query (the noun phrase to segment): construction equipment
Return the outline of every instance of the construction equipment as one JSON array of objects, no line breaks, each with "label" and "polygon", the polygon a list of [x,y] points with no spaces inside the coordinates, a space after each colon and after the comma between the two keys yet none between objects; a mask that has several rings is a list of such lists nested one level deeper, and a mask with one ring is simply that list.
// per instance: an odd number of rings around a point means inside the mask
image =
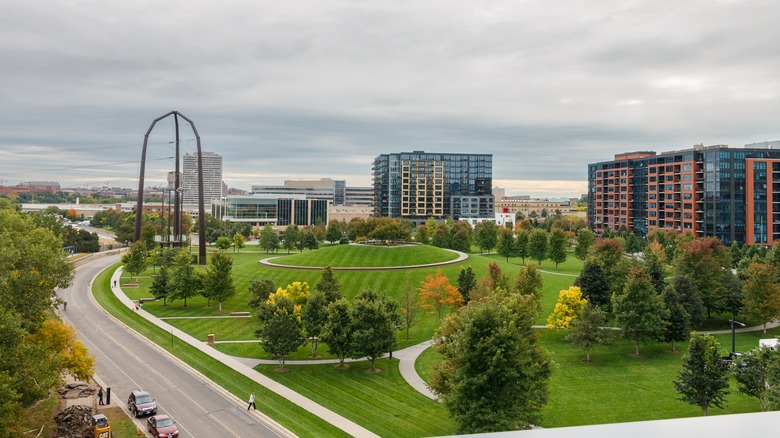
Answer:
[{"label": "construction equipment", "polygon": [[92,438],[111,438],[111,428],[109,423],[105,415],[101,414],[96,414],[91,416],[91,423],[92,427],[91,430],[93,433],[89,436]]}]

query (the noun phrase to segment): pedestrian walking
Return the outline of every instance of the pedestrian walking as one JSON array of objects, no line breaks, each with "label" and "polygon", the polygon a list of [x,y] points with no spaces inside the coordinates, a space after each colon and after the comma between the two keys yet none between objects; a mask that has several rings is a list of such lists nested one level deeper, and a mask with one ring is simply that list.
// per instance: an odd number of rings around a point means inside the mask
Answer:
[{"label": "pedestrian walking", "polygon": [[67,309],[67,301],[63,301],[63,311],[66,311]]},{"label": "pedestrian walking", "polygon": [[115,289],[117,285],[117,281],[115,279],[113,282],[113,286]]},{"label": "pedestrian walking", "polygon": [[104,405],[103,396],[104,395],[102,387],[99,387],[98,396],[98,405]]},{"label": "pedestrian walking", "polygon": [[249,399],[249,404],[247,408],[248,411],[250,408],[250,407],[256,410],[255,401],[255,397],[254,393],[251,393]]}]

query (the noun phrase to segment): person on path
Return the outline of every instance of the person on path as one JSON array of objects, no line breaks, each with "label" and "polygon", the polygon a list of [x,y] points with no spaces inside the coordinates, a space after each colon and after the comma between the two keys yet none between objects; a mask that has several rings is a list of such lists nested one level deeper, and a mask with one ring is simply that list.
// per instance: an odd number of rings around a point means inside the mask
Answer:
[{"label": "person on path", "polygon": [[115,279],[113,282],[113,287],[116,287],[117,286],[117,282]]},{"label": "person on path", "polygon": [[255,397],[254,393],[251,393],[249,399],[249,404],[247,408],[248,411],[250,408],[250,407],[256,410],[255,401]]},{"label": "person on path", "polygon": [[66,311],[67,309],[67,301],[63,301],[63,311]]},{"label": "person on path", "polygon": [[99,387],[98,396],[98,405],[104,405],[103,396],[103,391],[102,387]]}]

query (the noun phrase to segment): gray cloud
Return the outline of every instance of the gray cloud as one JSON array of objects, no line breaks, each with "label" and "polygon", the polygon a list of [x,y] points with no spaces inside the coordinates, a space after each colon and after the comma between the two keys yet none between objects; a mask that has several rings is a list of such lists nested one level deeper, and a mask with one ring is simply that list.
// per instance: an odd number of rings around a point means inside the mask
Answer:
[{"label": "gray cloud", "polygon": [[[585,165],[625,151],[679,149],[696,143],[740,145],[755,141],[780,139],[776,121],[780,96],[780,54],[775,47],[780,38],[780,9],[771,1],[567,1],[550,3],[537,0],[459,3],[440,0],[371,3],[343,0],[284,2],[59,2],[4,2],[0,26],[0,179],[10,182],[53,178],[65,185],[135,185],[143,135],[153,119],[175,108],[195,121],[205,148],[224,155],[225,181],[232,186],[281,183],[282,179],[340,177],[355,185],[370,185],[371,160],[380,153],[414,150],[493,153],[495,178],[533,195],[568,196],[578,182],[584,191]],[[172,121],[162,121],[151,135],[149,179],[162,181],[172,165]],[[195,150],[191,132],[183,128],[183,153]],[[565,182],[565,193],[551,193],[555,181]]]}]

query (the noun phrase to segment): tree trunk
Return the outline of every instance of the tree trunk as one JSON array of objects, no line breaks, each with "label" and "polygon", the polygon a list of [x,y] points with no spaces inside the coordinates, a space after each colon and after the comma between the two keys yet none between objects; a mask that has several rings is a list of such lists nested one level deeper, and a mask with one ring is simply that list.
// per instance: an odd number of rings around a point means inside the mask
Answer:
[{"label": "tree trunk", "polygon": [[586,362],[590,362],[590,355],[589,357],[590,348],[589,348],[587,349],[586,350]]},{"label": "tree trunk", "polygon": [[639,356],[639,338],[637,335],[635,342],[635,355],[638,356]]},{"label": "tree trunk", "polygon": [[284,355],[280,355],[278,356],[279,364],[279,368],[284,368]]},{"label": "tree trunk", "polygon": [[375,369],[375,359],[373,356],[370,360],[371,364],[371,371],[374,371]]},{"label": "tree trunk", "polygon": [[676,352],[675,343],[674,339],[673,341],[672,339],[672,352]]},{"label": "tree trunk", "polygon": [[707,416],[707,413],[708,407],[706,403],[705,404],[703,407],[703,415],[706,416]]},{"label": "tree trunk", "polygon": [[768,323],[764,322],[763,327],[763,334],[766,335],[767,333],[766,328],[766,324]]},{"label": "tree trunk", "polygon": [[222,313],[222,303],[220,300],[219,305],[219,313]]}]

